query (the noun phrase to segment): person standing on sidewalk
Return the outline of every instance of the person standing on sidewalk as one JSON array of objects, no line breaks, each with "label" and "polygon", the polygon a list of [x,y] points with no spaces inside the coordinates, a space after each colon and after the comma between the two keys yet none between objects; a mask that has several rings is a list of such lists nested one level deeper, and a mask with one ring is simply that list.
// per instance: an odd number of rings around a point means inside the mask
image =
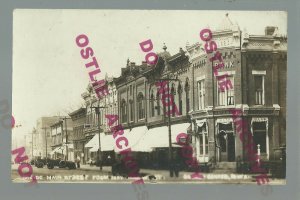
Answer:
[{"label": "person standing on sidewalk", "polygon": [[78,168],[80,168],[80,157],[78,155],[76,159],[77,167]]}]

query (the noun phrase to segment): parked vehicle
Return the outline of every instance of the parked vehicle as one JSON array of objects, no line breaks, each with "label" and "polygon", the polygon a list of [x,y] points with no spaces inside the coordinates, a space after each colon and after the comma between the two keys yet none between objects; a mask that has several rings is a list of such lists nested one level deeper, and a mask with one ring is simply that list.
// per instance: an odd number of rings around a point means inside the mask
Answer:
[{"label": "parked vehicle", "polygon": [[38,168],[42,168],[46,165],[48,169],[53,169],[54,167],[65,168],[72,169],[76,169],[76,165],[75,162],[70,161],[66,161],[59,159],[51,159],[47,158],[41,159],[39,158],[34,161],[33,160],[34,165]]}]

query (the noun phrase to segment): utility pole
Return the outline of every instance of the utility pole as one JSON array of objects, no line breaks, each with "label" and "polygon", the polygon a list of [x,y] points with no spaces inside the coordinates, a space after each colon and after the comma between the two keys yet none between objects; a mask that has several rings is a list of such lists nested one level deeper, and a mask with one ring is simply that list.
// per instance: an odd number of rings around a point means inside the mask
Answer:
[{"label": "utility pole", "polygon": [[[217,161],[217,139],[215,131],[216,131],[215,126],[215,119],[214,115],[215,105],[215,98],[214,81],[214,64],[213,60],[211,61],[212,65],[212,69],[211,67],[212,73],[212,95],[213,93],[212,98],[212,113],[213,125],[214,141],[215,146],[214,149],[214,157],[215,157],[214,161],[215,165]],[[220,150],[222,149],[218,148],[218,157],[221,157],[219,156],[220,154]]]},{"label": "utility pole", "polygon": [[104,106],[99,106],[99,99],[98,101],[98,106],[95,107],[91,106],[91,108],[94,108],[98,119],[98,125],[99,141],[98,139],[99,147],[98,152],[99,166],[101,172],[102,170],[102,164],[101,149],[101,139],[100,135],[101,137],[100,133],[101,135],[100,124],[100,108],[107,108]]},{"label": "utility pole", "polygon": [[[65,122],[65,126],[66,138],[66,155],[65,160],[68,160],[68,140],[67,125],[67,119],[71,119],[72,118],[64,117],[63,118],[59,118],[61,119]],[[62,144],[63,146],[63,143]]]},{"label": "utility pole", "polygon": [[[171,109],[170,104],[172,103],[172,105],[176,103],[175,102],[169,102],[170,100],[169,98],[168,103],[168,130],[169,150],[168,148],[169,156],[169,172],[171,177],[172,171],[173,159],[172,142],[171,123]],[[167,81],[168,98],[169,96],[170,98],[170,93],[169,82],[172,81],[180,81],[176,78],[177,79],[171,79],[169,73],[166,79],[156,79],[154,80],[161,81]],[[173,112],[175,112],[174,109]]]}]

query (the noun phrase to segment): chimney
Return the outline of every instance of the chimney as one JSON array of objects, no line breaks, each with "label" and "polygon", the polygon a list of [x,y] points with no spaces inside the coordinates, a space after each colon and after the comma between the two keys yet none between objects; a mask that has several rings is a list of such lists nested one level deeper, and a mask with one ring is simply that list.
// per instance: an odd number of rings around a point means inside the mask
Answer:
[{"label": "chimney", "polygon": [[265,29],[265,35],[268,36],[272,36],[274,34],[275,30],[277,27],[271,26],[267,26]]},{"label": "chimney", "polygon": [[142,66],[145,67],[147,66],[147,62],[146,61],[142,61]]},{"label": "chimney", "polygon": [[131,62],[130,65],[130,67],[135,67],[135,62]]}]

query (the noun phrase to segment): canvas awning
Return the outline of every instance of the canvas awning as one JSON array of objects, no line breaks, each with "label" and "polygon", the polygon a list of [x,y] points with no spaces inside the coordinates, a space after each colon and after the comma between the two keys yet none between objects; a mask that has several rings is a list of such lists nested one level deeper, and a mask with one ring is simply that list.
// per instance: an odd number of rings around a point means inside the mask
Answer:
[{"label": "canvas awning", "polygon": [[201,127],[208,121],[206,119],[202,119],[200,120],[196,120],[196,122],[197,126]]},{"label": "canvas awning", "polygon": [[233,121],[233,119],[231,118],[218,118],[216,121],[216,127],[218,123],[219,124],[222,124],[226,125],[232,123]]},{"label": "canvas awning", "polygon": [[53,155],[54,153],[59,151],[60,149],[60,147],[57,147],[49,153],[51,154],[49,155]]},{"label": "canvas awning", "polygon": [[[132,151],[143,151],[143,148],[138,145],[138,144],[142,138],[146,133],[148,129],[147,128],[146,126],[139,126],[141,127],[136,127],[129,131],[129,129],[124,130],[124,132],[123,136],[127,138],[128,142],[128,147],[126,148],[131,148]],[[115,145],[114,149],[115,149],[116,153],[117,152],[121,150]]]},{"label": "canvas awning", "polygon": [[[101,151],[112,151],[114,146],[114,140],[112,135],[106,135],[103,133],[101,133],[101,139],[100,137],[101,147]],[[99,134],[97,134],[84,146],[88,148],[93,148],[88,151],[93,152],[94,152],[98,151],[99,147]]]},{"label": "canvas awning", "polygon": [[94,146],[96,147],[92,147],[91,149],[88,150],[91,152],[97,152],[98,151],[98,147]]},{"label": "canvas awning", "polygon": [[[52,152],[51,150],[50,155],[53,155],[54,153],[58,153],[62,154],[63,151],[63,154],[66,154],[66,150],[64,149],[67,149],[63,146],[58,146],[60,147],[56,147]],[[70,145],[72,144],[68,144],[68,148]]]},{"label": "canvas awning", "polygon": [[[169,147],[169,141],[168,126],[163,126],[161,127],[153,128],[148,130],[143,138],[134,146],[133,147],[133,151],[138,150],[146,152],[151,152],[155,148],[164,148]],[[171,126],[171,131],[172,135],[171,140],[173,148],[174,147],[178,147],[180,146],[175,143],[177,143],[176,138],[179,133],[187,133],[187,130],[190,125],[189,123],[184,123],[180,124],[176,124]]]},{"label": "canvas awning", "polygon": [[98,144],[98,137],[99,139],[98,134],[94,135],[94,136],[86,145],[85,143],[85,148],[91,148],[96,145],[97,142]]}]

